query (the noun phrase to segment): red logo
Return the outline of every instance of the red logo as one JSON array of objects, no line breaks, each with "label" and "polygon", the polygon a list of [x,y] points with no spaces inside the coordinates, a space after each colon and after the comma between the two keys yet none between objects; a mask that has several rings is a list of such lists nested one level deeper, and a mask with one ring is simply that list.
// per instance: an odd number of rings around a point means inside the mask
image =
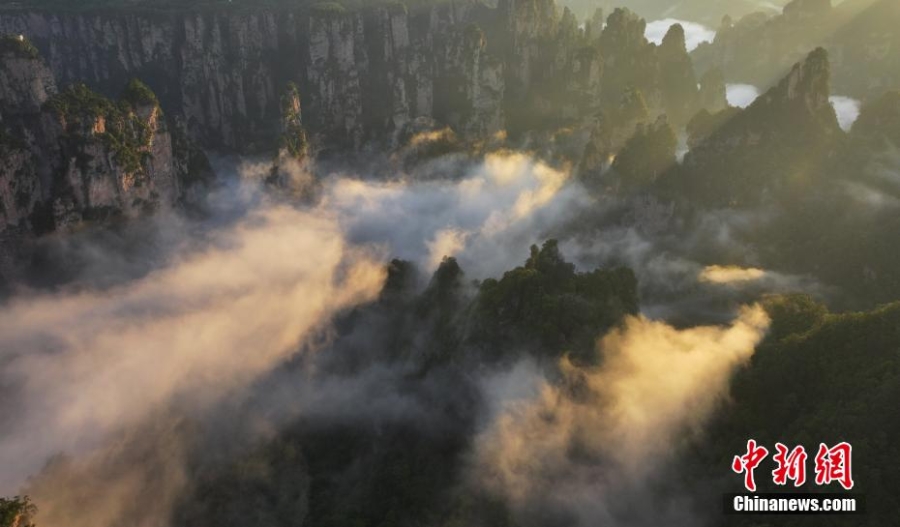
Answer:
[{"label": "red logo", "polygon": [[[853,489],[852,469],[851,465],[852,447],[848,442],[842,442],[829,449],[825,444],[820,444],[815,460],[815,484],[821,486],[828,485],[835,482],[841,485],[845,490]],[[776,465],[772,473],[773,482],[777,485],[784,486],[791,480],[795,488],[805,484],[807,476],[807,469],[806,465],[808,456],[803,446],[797,446],[791,449],[779,442],[775,444],[776,452],[772,458]],[[744,487],[751,492],[756,492],[756,482],[754,476],[754,471],[768,455],[769,451],[751,438],[747,443],[747,452],[743,455],[735,456],[732,463],[732,469],[735,473],[744,475]]]},{"label": "red logo", "polygon": [[755,440],[750,439],[747,443],[747,453],[743,456],[735,456],[732,465],[732,470],[739,474],[744,472],[744,485],[750,492],[755,492],[756,488],[754,477],[754,470],[768,454],[768,450],[764,447],[758,447]]},{"label": "red logo", "polygon": [[806,482],[806,465],[807,455],[803,446],[798,446],[789,452],[788,447],[779,442],[775,444],[777,452],[772,459],[778,464],[777,468],[772,472],[774,484],[783,486],[786,485],[788,480],[794,481],[794,487],[800,487]]},{"label": "red logo", "polygon": [[851,471],[851,460],[852,448],[850,444],[843,442],[829,449],[825,444],[820,444],[819,449],[815,459],[816,473],[816,485],[827,485],[837,481],[845,490],[850,490],[854,484]]}]

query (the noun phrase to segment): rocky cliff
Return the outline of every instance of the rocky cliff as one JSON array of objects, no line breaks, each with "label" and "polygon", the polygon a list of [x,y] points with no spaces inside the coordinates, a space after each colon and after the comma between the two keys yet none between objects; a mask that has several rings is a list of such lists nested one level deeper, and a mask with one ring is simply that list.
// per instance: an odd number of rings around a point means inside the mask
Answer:
[{"label": "rocky cliff", "polygon": [[39,114],[42,106],[49,96],[56,92],[56,86],[52,75],[35,50],[26,39],[17,37],[5,37],[0,40],[0,233],[9,225],[17,225],[27,222],[31,213],[42,200],[41,159],[30,147],[31,137],[21,132],[23,119],[34,123],[33,116]]},{"label": "rocky cliff", "polygon": [[834,162],[837,147],[843,139],[843,133],[838,125],[835,113],[829,102],[830,88],[830,66],[827,52],[820,47],[793,67],[788,75],[746,109],[726,109],[722,113],[695,119],[690,127],[692,148],[684,160],[683,190],[698,202],[729,206],[742,206],[768,199],[791,200],[820,184],[822,175],[828,172],[822,168]]},{"label": "rocky cliff", "polygon": [[174,139],[155,94],[139,81],[130,81],[116,102],[108,99],[79,84],[58,92],[53,76],[37,52],[25,38],[14,37],[5,39],[0,57],[0,222],[0,233],[7,235],[39,233],[72,228],[87,220],[118,216],[129,216],[172,204],[178,199],[191,171],[197,168],[196,154],[182,138]]},{"label": "rocky cliff", "polygon": [[[190,136],[210,148],[269,151],[280,134],[280,96],[288,85],[295,82],[304,100],[304,123],[313,138],[328,146],[356,148],[368,142],[389,142],[404,125],[420,117],[432,118],[470,139],[505,129],[522,131],[589,117],[605,104],[615,107],[627,87],[640,87],[654,111],[695,106],[696,93],[680,93],[693,77],[690,61],[675,36],[660,51],[643,37],[644,21],[626,10],[615,10],[601,32],[598,12],[588,28],[582,28],[572,12],[559,9],[553,0],[500,0],[494,8],[475,0],[455,0],[408,8],[398,3],[349,10],[332,3],[293,9],[219,9],[214,12],[182,10],[152,12],[120,10],[66,12],[0,11],[0,33],[25,35],[43,52],[60,85],[81,82],[111,97],[132,77],[141,78],[159,95],[163,108],[184,118]],[[670,78],[679,84],[670,94],[667,90]],[[659,61],[672,62],[664,69]]]}]

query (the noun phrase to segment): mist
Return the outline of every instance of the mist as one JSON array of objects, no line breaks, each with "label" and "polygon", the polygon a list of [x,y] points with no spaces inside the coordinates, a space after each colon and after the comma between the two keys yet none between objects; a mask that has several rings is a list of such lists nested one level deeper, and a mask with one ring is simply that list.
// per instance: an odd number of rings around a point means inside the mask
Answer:
[{"label": "mist", "polygon": [[[498,415],[478,439],[473,478],[487,490],[510,499],[522,525],[568,524],[573,525],[687,525],[699,523],[687,502],[670,508],[651,490],[653,479],[673,464],[679,451],[702,433],[704,423],[726,394],[732,371],[747,361],[768,327],[768,318],[760,306],[746,307],[728,327],[699,327],[682,330],[641,317],[629,319],[623,327],[598,340],[597,349],[601,362],[599,367],[577,367],[564,358],[559,365],[562,381],[552,384],[526,364],[489,383],[500,386],[532,386],[533,396],[501,397],[495,403]],[[630,508],[638,497],[659,506]]]},{"label": "mist", "polygon": [[858,100],[849,97],[841,96],[831,96],[829,99],[836,113],[840,127],[845,131],[849,131],[859,116],[861,104]]},{"label": "mist", "polygon": [[761,93],[757,87],[747,84],[728,84],[726,87],[726,96],[729,105],[741,108],[745,108],[758,98]]},{"label": "mist", "polygon": [[[384,275],[380,254],[346,244],[336,221],[279,205],[267,205],[254,209],[233,226],[205,233],[199,250],[185,250],[166,265],[137,280],[105,290],[78,290],[17,295],[0,312],[0,344],[5,400],[2,416],[6,431],[0,438],[0,455],[4,466],[0,488],[5,493],[14,493],[49,460],[61,454],[77,458],[101,457],[141,427],[154,427],[152,416],[166,413],[174,406],[183,415],[201,415],[223,398],[243,389],[299,351],[340,311],[371,299],[379,292]],[[141,463],[130,468],[130,487],[118,489],[127,494],[142,487],[137,484],[153,466]],[[52,511],[53,507],[39,495],[41,507]],[[107,524],[100,518],[87,517],[95,525]],[[51,511],[43,524],[54,526]],[[100,515],[105,506],[88,509]],[[126,499],[111,492],[110,500]]]},{"label": "mist", "polygon": [[[142,247],[139,262],[111,260],[117,279],[97,281],[121,243],[106,245],[103,237],[75,238],[65,254],[92,254],[71,284],[50,291],[22,290],[0,310],[0,384],[5,394],[0,420],[16,425],[0,436],[0,456],[4,462],[0,493],[30,493],[41,509],[41,526],[107,527],[140,518],[140,526],[167,526],[182,494],[191,488],[191,464],[222,449],[246,448],[294,422],[413,423],[419,428],[457,432],[460,425],[433,414],[434,399],[486,400],[483,426],[471,455],[476,465],[465,484],[504,496],[526,518],[530,506],[548,514],[576,515],[578,525],[617,518],[612,477],[628,480],[627,493],[640,495],[671,458],[670,442],[697,434],[727,387],[731,372],[746,360],[765,331],[765,317],[759,308],[733,309],[773,290],[815,289],[816,283],[756,268],[714,267],[693,260],[694,245],[716,242],[734,252],[741,244],[723,229],[749,220],[736,216],[711,218],[692,240],[647,232],[613,218],[625,203],[613,196],[595,197],[574,178],[570,167],[552,165],[523,152],[495,151],[475,161],[450,155],[435,161],[456,178],[425,181],[400,172],[392,179],[369,179],[365,173],[331,172],[313,177],[309,167],[293,167],[287,193],[264,190],[270,162],[258,159],[215,158],[221,184],[211,191],[202,220],[166,214],[151,221],[154,242]],[[551,368],[529,362],[488,372],[474,394],[453,370],[427,377],[427,384],[410,392],[408,376],[415,364],[395,364],[377,355],[388,318],[359,316],[352,334],[335,331],[342,315],[377,300],[390,258],[408,259],[428,277],[446,256],[455,256],[469,281],[498,277],[527,258],[530,246],[559,236],[563,254],[585,272],[601,266],[628,265],[639,275],[645,311],[608,335],[597,333],[599,368],[577,366],[565,359]],[[658,319],[691,311],[712,313],[719,326],[678,329]],[[345,364],[362,345],[371,356],[347,371]],[[572,447],[600,463],[587,466],[569,456]],[[548,478],[568,481],[551,492],[546,489]],[[531,467],[527,459],[545,459],[546,466]],[[119,233],[134,237],[144,229]]]},{"label": "mist", "polygon": [[596,203],[572,177],[568,169],[553,167],[524,153],[502,151],[486,155],[483,162],[472,167],[462,164],[451,170],[461,175],[456,181],[423,181],[400,179],[384,182],[334,175],[325,180],[322,200],[319,211],[336,214],[349,239],[356,242],[378,244],[393,256],[411,261],[428,271],[433,271],[444,256],[455,256],[471,278],[482,279],[499,275],[520,260],[530,246],[552,236],[553,232]]}]

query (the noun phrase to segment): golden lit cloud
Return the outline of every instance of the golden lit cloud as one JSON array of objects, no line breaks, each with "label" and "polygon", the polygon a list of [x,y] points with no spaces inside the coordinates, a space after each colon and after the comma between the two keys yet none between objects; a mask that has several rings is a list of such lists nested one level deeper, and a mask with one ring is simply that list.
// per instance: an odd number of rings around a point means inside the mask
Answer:
[{"label": "golden lit cloud", "polygon": [[4,465],[0,485],[8,493],[43,465],[48,457],[61,452],[78,453],[98,448],[109,437],[177,401],[181,409],[203,409],[236,389],[242,389],[292,355],[340,310],[375,298],[385,277],[381,261],[346,244],[336,222],[286,207],[276,207],[254,212],[230,230],[213,234],[208,248],[189,255],[137,281],[106,291],[67,292],[15,298],[0,313],[0,359],[4,364],[2,381],[16,387],[19,400],[12,418],[16,425],[0,436],[0,454]]},{"label": "golden lit cloud", "polygon": [[[679,446],[705,423],[718,402],[725,396],[733,370],[748,360],[767,330],[770,321],[761,306],[745,307],[730,325],[678,329],[663,323],[636,316],[600,340],[601,366],[594,368],[576,366],[564,358],[559,366],[561,380],[550,384],[537,372],[537,396],[508,403],[477,443],[476,479],[489,490],[509,497],[516,506],[527,507],[531,499],[559,500],[575,511],[600,507],[606,488],[621,489],[640,482],[669,459]],[[598,518],[595,509],[585,521]]]},{"label": "golden lit cloud", "polygon": [[725,284],[739,282],[745,282],[759,280],[766,276],[766,271],[755,268],[744,268],[733,266],[725,266],[713,265],[705,267],[700,273],[699,280],[703,282],[718,284]]}]

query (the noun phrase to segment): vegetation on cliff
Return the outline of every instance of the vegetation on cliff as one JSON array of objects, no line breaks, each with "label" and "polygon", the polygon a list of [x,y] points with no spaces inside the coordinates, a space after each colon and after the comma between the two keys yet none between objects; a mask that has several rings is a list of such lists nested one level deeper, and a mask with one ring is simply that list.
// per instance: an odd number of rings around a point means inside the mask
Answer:
[{"label": "vegetation on cliff", "polygon": [[[823,305],[803,295],[771,297],[765,304],[772,319],[772,329],[745,370],[740,371],[733,381],[732,400],[720,413],[703,445],[706,451],[697,451],[691,462],[703,459],[707,470],[699,477],[718,478],[735,454],[746,450],[746,440],[751,437],[762,444],[771,445],[779,441],[789,445],[804,445],[812,458],[819,442],[831,445],[847,440],[853,447],[853,492],[865,495],[868,508],[865,521],[831,522],[827,525],[880,525],[891,522],[900,505],[900,500],[894,491],[900,484],[900,473],[897,469],[898,446],[890,439],[900,434],[900,422],[896,418],[896,402],[900,387],[900,304],[891,304],[868,312],[832,314]],[[787,517],[778,523],[787,527],[823,525],[818,517]],[[777,492],[770,479],[757,477],[762,492]],[[728,525],[742,526],[757,525],[753,520],[735,517]],[[733,492],[740,492],[740,482],[735,478]]]},{"label": "vegetation on cliff", "polygon": [[11,498],[0,498],[0,527],[34,527],[33,520],[38,508],[32,503],[29,497],[22,497],[19,496]]},{"label": "vegetation on cliff", "polygon": [[637,280],[631,269],[598,269],[588,273],[576,273],[575,266],[562,258],[556,240],[549,240],[541,247],[533,246],[525,265],[505,273],[500,280],[488,279],[481,284],[475,305],[474,338],[476,342],[491,344],[490,349],[498,349],[501,342],[516,342],[526,348],[533,341],[545,353],[555,356],[565,352],[572,352],[584,356],[590,353],[596,334],[614,326],[625,316],[637,314]]},{"label": "vegetation on cliff", "polygon": [[144,106],[159,107],[159,101],[155,93],[145,84],[139,79],[133,78],[127,84],[120,97],[120,101],[127,104],[132,108],[136,108]]},{"label": "vegetation on cliff", "polygon": [[[117,103],[95,92],[83,84],[74,85],[48,100],[45,106],[47,110],[65,123],[68,132],[81,137],[97,136],[113,151],[120,166],[127,172],[138,172],[143,170],[145,161],[148,157],[158,119],[162,118],[155,94],[145,85],[137,80],[131,80]],[[150,107],[150,113],[140,110]]]},{"label": "vegetation on cliff", "polygon": [[32,59],[40,59],[40,54],[36,47],[32,44],[30,40],[20,35],[4,35],[0,37],[0,55],[9,54],[23,58]]},{"label": "vegetation on cliff", "polygon": [[298,86],[294,83],[289,83],[281,100],[282,124],[282,142],[281,147],[285,149],[291,157],[297,160],[303,160],[308,156],[309,144],[307,134],[303,124],[301,110],[300,94]]}]

